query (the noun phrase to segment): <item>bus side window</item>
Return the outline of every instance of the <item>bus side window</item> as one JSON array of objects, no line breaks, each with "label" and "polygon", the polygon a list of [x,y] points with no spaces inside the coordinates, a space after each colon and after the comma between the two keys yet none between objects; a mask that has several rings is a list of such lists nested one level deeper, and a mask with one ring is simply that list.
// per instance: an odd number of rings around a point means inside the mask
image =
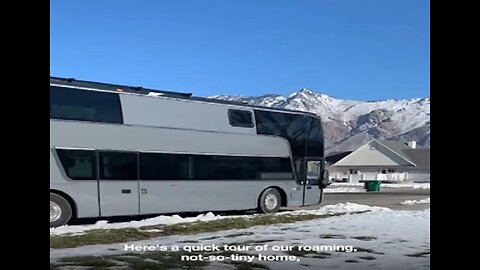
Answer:
[{"label": "bus side window", "polygon": [[238,127],[250,128],[254,127],[253,120],[252,112],[244,110],[240,110],[230,109],[228,111],[229,122],[231,126]]},{"label": "bus side window", "polygon": [[95,157],[94,151],[88,150],[75,150],[57,149],[57,153],[66,174],[70,179],[75,180],[96,180]]}]

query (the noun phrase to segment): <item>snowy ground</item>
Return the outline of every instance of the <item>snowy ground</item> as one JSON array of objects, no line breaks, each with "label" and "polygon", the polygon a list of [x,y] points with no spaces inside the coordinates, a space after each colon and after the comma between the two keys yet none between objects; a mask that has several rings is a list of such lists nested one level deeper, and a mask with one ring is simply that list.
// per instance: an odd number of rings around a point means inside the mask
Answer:
[{"label": "snowy ground", "polygon": [[362,189],[351,187],[326,187],[328,188],[324,189],[324,193],[350,193],[367,192],[363,189]]},{"label": "snowy ground", "polygon": [[417,200],[407,200],[400,203],[400,204],[404,205],[408,205],[423,204],[430,204],[430,198],[425,198],[427,199]]},{"label": "snowy ground", "polygon": [[182,223],[189,223],[201,221],[208,221],[226,218],[232,218],[238,216],[223,216],[215,215],[210,212],[208,213],[199,215],[195,217],[189,217],[183,218],[177,215],[167,216],[169,215],[163,215],[138,221],[134,221],[114,223],[109,223],[108,221],[104,220],[97,221],[95,224],[83,225],[67,225],[55,228],[50,228],[50,235],[57,235],[72,234],[77,235],[85,232],[90,230],[101,229],[112,229],[135,228],[139,228],[144,226],[163,225],[168,225]]},{"label": "snowy ground", "polygon": [[[338,183],[333,183],[324,190],[325,193],[363,193],[367,191],[364,188],[364,183],[350,183],[336,182]],[[426,189],[430,189],[430,183],[412,183],[394,184],[390,184],[382,183],[380,187],[383,188],[403,188]]]},{"label": "snowy ground", "polygon": [[[380,187],[397,188],[405,188],[424,189],[430,189],[430,183],[411,183],[393,184],[381,183]],[[330,188],[338,188],[345,187],[343,188],[350,187],[362,187],[361,192],[365,191],[363,189],[364,183],[353,183],[335,182],[330,185],[326,190]]]},{"label": "snowy ground", "polygon": [[[430,210],[416,211],[394,211],[384,208],[347,203],[346,204],[328,205],[315,210],[304,210],[294,211],[294,214],[346,213],[368,210],[372,212],[359,214],[339,216],[300,222],[292,224],[279,224],[267,226],[260,226],[238,230],[232,230],[192,235],[182,235],[163,237],[127,243],[139,246],[155,246],[159,245],[184,247],[186,245],[248,245],[252,246],[268,245],[268,251],[251,251],[243,252],[256,256],[253,262],[262,264],[274,269],[400,269],[430,269]],[[356,248],[356,252],[327,251],[323,253],[303,254],[297,254],[298,261],[290,262],[258,261],[258,254],[269,255],[287,255],[283,251],[272,251],[272,246],[300,246],[349,247]],[[68,256],[103,255],[125,253],[125,243],[119,244],[97,245],[66,249],[50,249],[51,261]],[[204,269],[232,269],[232,265],[216,262]],[[154,222],[178,222],[180,217],[171,218],[159,217]],[[217,219],[221,217],[208,214],[199,217],[188,219],[189,222],[208,218]],[[135,223],[123,223],[138,227],[139,223],[152,224],[153,220],[149,219]],[[50,232],[54,234],[66,229],[58,228]],[[188,220],[183,218],[182,223]],[[97,224],[88,226],[101,226]],[[109,225],[104,223],[104,227]]]},{"label": "snowy ground", "polygon": [[[199,215],[195,217],[189,217],[183,218],[177,215],[167,216],[169,215],[163,215],[138,221],[134,221],[114,223],[110,223],[105,220],[98,221],[94,224],[86,225],[67,225],[55,228],[50,228],[50,235],[79,234],[92,230],[99,229],[113,229],[134,228],[138,228],[146,226],[161,225],[169,225],[183,223],[191,223],[201,221],[209,221],[221,219],[228,219],[241,217],[246,218],[250,218],[258,216],[258,214],[246,215],[231,215],[227,216],[215,215],[210,212],[208,213]],[[372,211],[384,208],[361,205],[350,203],[341,203],[334,205],[328,205],[312,210],[301,210],[278,213],[274,215],[297,215],[308,214],[319,215],[332,214],[349,213],[363,211]]]}]

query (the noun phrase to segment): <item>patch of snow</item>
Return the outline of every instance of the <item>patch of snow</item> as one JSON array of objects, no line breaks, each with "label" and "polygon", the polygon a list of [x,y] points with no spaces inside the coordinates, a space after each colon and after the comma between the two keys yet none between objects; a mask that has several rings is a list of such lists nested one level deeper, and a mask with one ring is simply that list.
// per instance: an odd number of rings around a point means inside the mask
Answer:
[{"label": "patch of snow", "polygon": [[413,188],[420,189],[430,189],[430,183],[414,183],[413,186]]},{"label": "patch of snow", "polygon": [[152,92],[150,92],[146,95],[149,96],[154,96],[155,97],[164,96],[164,94],[162,93]]},{"label": "patch of snow", "polygon": [[324,193],[352,193],[365,192],[365,190],[357,189],[359,188],[345,187],[342,187],[338,188],[328,188],[324,189]]},{"label": "patch of snow", "polygon": [[277,213],[276,215],[302,215],[306,214],[315,215],[338,214],[348,214],[368,211],[372,212],[383,211],[392,211],[391,209],[383,207],[363,205],[354,203],[346,202],[348,203],[340,203],[333,205],[326,205],[321,207],[317,209],[303,210],[299,210],[288,212]]},{"label": "patch of snow", "polygon": [[220,219],[227,218],[231,218],[233,217],[225,216],[215,215],[209,211],[208,213],[199,215],[195,217],[189,217],[183,218],[178,215],[166,216],[168,215],[162,215],[157,217],[145,219],[138,221],[134,221],[114,223],[108,223],[108,221],[104,220],[97,221],[95,224],[83,225],[71,225],[73,226],[65,225],[60,227],[54,228],[50,228],[50,235],[75,234],[80,234],[85,232],[85,231],[97,229],[112,229],[135,228],[139,228],[145,226],[162,225],[166,225],[182,223],[191,223],[201,221],[207,221]]},{"label": "patch of snow", "polygon": [[[401,188],[405,188],[426,189],[430,189],[430,183],[403,183],[393,184],[385,183],[381,183],[380,187]],[[362,187],[365,185],[362,183],[353,183],[335,182],[330,185],[330,187]]]},{"label": "patch of snow", "polygon": [[425,198],[427,199],[417,200],[407,200],[400,203],[400,204],[405,205],[423,204],[430,204],[430,198]]},{"label": "patch of snow", "polygon": [[[333,205],[328,205],[318,208],[320,209],[314,210],[297,210],[300,211],[304,211],[310,214],[314,214],[320,212],[325,214],[326,213],[331,214],[346,213],[350,213],[366,211],[376,212],[379,211],[393,211],[388,208],[385,207],[371,206],[359,204],[347,202],[348,203],[340,203]],[[296,212],[298,211],[293,211]]]}]

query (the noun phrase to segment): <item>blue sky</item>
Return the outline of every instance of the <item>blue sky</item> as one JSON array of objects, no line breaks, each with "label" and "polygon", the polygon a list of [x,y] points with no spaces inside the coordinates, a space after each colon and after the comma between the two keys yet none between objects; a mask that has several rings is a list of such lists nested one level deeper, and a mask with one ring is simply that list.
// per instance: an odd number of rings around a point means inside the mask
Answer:
[{"label": "blue sky", "polygon": [[430,96],[430,3],[426,0],[201,0],[81,0],[51,0],[50,17],[50,75],[184,92],[192,92],[199,97],[217,94],[258,95],[273,93],[287,95],[302,88],[307,88],[339,98],[364,100],[397,99]]}]

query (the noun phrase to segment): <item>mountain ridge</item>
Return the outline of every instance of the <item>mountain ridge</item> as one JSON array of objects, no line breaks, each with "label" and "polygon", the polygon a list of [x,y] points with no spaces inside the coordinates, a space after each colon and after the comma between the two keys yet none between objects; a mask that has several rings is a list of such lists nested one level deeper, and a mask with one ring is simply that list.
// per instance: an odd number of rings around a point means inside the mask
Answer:
[{"label": "mountain ridge", "polygon": [[354,150],[372,139],[388,139],[400,141],[416,140],[420,146],[430,146],[430,97],[425,97],[406,99],[391,99],[362,101],[336,98],[308,89],[304,88],[287,96],[272,94],[257,96],[225,95],[216,95],[208,98],[232,101],[245,102],[252,105],[305,111],[317,114],[322,118],[324,128],[326,153]]}]

